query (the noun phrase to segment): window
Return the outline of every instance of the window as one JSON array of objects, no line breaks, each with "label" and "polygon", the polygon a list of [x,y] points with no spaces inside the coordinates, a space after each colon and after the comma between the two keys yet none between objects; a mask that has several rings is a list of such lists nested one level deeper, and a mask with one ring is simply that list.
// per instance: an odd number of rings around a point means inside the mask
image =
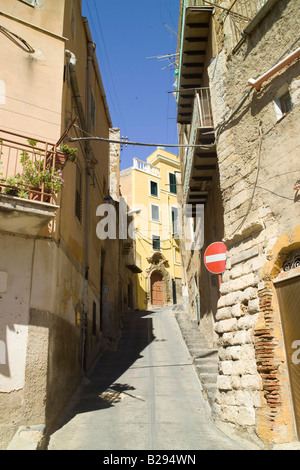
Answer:
[{"label": "window", "polygon": [[154,235],[152,235],[152,246],[153,250],[160,250],[160,236]]},{"label": "window", "polygon": [[292,104],[291,97],[289,93],[290,92],[286,92],[280,99],[280,105],[282,113],[285,114],[291,110],[292,108]]},{"label": "window", "polygon": [[154,181],[150,181],[150,192],[151,196],[155,196],[158,197],[158,183]]},{"label": "window", "polygon": [[75,214],[80,223],[82,220],[82,172],[77,163],[76,170],[76,180],[75,201]]},{"label": "window", "polygon": [[291,111],[293,106],[292,103],[291,96],[289,92],[288,86],[286,83],[285,85],[281,87],[275,96],[274,101],[275,112],[276,114],[277,120],[279,120],[283,117],[290,111]]},{"label": "window", "polygon": [[171,208],[172,226],[172,235],[174,235],[178,233],[178,209],[177,207],[173,207]]},{"label": "window", "polygon": [[177,192],[176,183],[176,177],[174,173],[169,173],[169,189],[170,187],[169,191],[174,194],[178,193]]},{"label": "window", "polygon": [[176,264],[181,264],[181,258],[180,249],[177,247],[175,247],[174,252],[175,250],[174,255],[174,260]]},{"label": "window", "polygon": [[159,206],[157,205],[153,205],[152,203],[151,208],[151,219],[154,221],[159,222],[160,218],[159,220]]},{"label": "window", "polygon": [[30,5],[34,7],[37,5],[37,0],[21,0],[22,2]]},{"label": "window", "polygon": [[96,107],[95,98],[93,93],[91,90],[91,120],[94,127],[95,127],[96,121]]}]

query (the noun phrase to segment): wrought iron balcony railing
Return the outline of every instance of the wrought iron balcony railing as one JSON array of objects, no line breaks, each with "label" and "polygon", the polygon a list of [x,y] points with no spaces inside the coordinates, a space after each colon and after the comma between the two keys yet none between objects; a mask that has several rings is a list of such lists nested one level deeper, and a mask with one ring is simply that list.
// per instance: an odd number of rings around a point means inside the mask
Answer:
[{"label": "wrought iron balcony railing", "polygon": [[2,130],[0,130],[0,193],[28,199],[40,201],[46,203],[55,204],[55,196],[59,190],[63,183],[61,169],[66,160],[66,156],[56,148],[56,145],[41,141],[36,141],[25,136]]}]

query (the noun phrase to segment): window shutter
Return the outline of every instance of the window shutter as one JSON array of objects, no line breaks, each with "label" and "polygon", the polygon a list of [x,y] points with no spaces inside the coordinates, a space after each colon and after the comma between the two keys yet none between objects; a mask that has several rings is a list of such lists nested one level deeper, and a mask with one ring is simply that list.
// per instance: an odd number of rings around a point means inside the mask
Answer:
[{"label": "window shutter", "polygon": [[176,187],[176,178],[174,173],[169,173],[169,189],[170,187],[169,191],[174,194],[178,193],[177,192]]}]

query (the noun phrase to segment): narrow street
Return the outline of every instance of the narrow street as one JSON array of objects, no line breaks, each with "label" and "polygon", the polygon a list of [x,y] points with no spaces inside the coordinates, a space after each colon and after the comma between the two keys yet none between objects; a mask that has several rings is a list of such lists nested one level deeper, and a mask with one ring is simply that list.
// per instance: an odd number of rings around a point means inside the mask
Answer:
[{"label": "narrow street", "polygon": [[202,395],[200,382],[194,369],[191,358],[171,308],[162,308],[145,312],[137,311],[125,315],[122,336],[116,351],[108,351],[102,355],[87,378],[83,382],[74,396],[57,430],[51,435],[47,450],[239,450],[243,448],[221,432],[210,422],[208,406]]}]

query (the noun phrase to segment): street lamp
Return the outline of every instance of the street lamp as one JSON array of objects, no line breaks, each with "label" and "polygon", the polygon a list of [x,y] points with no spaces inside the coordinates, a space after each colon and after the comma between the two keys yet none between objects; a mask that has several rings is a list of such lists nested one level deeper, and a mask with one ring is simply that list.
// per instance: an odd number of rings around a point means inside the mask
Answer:
[{"label": "street lamp", "polygon": [[135,209],[133,209],[128,212],[127,211],[127,215],[131,216],[137,214],[139,214],[141,211],[141,209],[139,208]]}]

